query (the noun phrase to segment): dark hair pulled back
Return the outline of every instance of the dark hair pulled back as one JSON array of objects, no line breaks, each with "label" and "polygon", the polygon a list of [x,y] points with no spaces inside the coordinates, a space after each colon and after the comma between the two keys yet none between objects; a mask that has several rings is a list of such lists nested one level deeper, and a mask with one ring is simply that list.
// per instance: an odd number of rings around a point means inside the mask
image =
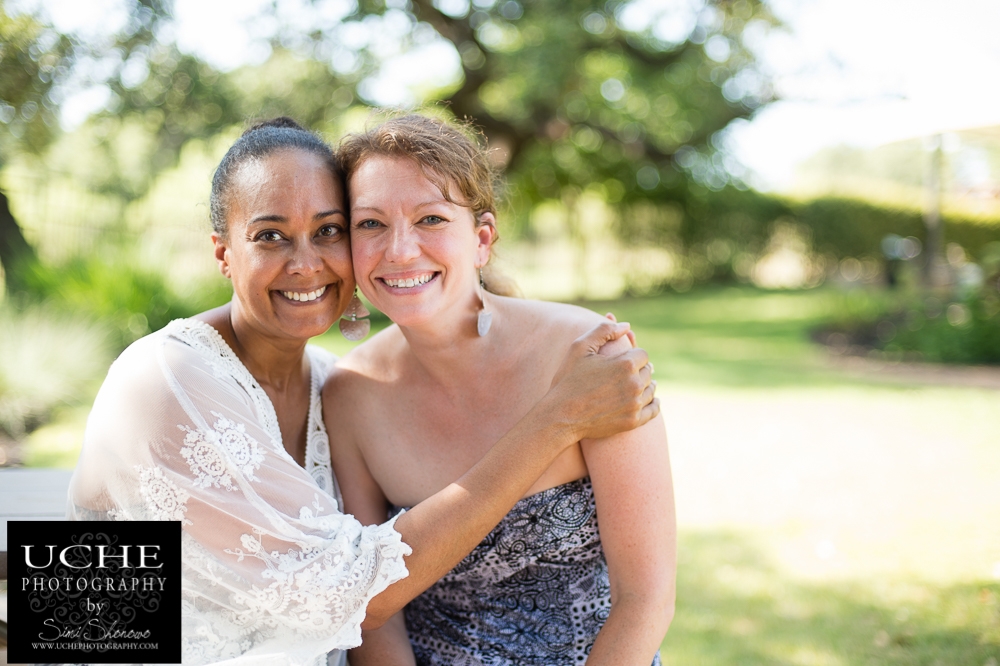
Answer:
[{"label": "dark hair pulled back", "polygon": [[224,238],[228,230],[227,223],[230,207],[230,192],[234,175],[247,163],[261,159],[278,151],[290,149],[301,150],[317,155],[327,163],[336,179],[342,180],[340,167],[332,148],[317,135],[301,126],[291,118],[283,116],[255,123],[246,130],[227,152],[214,173],[210,199],[210,217],[213,230]]}]

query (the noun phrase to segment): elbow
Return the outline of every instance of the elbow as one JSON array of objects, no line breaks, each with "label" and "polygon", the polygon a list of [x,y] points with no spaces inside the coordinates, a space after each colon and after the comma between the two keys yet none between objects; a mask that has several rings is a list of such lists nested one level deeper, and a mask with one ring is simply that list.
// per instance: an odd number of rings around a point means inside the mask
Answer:
[{"label": "elbow", "polygon": [[669,602],[662,607],[659,615],[660,625],[663,634],[666,634],[671,624],[675,614],[675,599],[673,595],[671,595]]},{"label": "elbow", "polygon": [[392,613],[383,612],[379,609],[373,609],[370,604],[367,610],[365,619],[361,623],[361,629],[364,631],[369,631],[381,628],[391,617]]},{"label": "elbow", "polygon": [[665,635],[671,624],[675,614],[676,589],[672,584],[668,589],[663,589],[657,596],[658,603],[656,604],[655,613],[661,632]]},{"label": "elbow", "polygon": [[388,618],[378,617],[374,617],[368,614],[361,624],[361,629],[364,631],[369,631],[379,629],[386,623]]},{"label": "elbow", "polygon": [[643,604],[643,613],[649,620],[651,624],[651,629],[662,638],[667,632],[674,617],[675,609],[675,597],[671,590],[670,594],[652,595],[648,596]]},{"label": "elbow", "polygon": [[400,606],[394,607],[384,599],[385,591],[370,600],[366,609],[366,614],[361,623],[361,630],[368,631],[378,629],[391,619],[393,615],[401,610]]},{"label": "elbow", "polygon": [[[625,611],[636,618],[643,618],[650,632],[657,635],[660,641],[667,632],[675,615],[675,593],[674,589],[664,590],[655,590],[651,589],[638,594],[622,598],[619,603],[622,607],[628,606],[631,612]],[[612,600],[612,609],[614,609],[616,602]]]}]

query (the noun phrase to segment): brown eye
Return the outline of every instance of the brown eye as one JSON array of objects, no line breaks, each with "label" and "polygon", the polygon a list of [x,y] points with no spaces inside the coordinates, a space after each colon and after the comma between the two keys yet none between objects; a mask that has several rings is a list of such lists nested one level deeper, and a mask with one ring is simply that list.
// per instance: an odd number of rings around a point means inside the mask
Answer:
[{"label": "brown eye", "polygon": [[281,235],[279,232],[272,230],[266,230],[259,233],[254,239],[255,241],[272,242],[276,242],[282,239]]},{"label": "brown eye", "polygon": [[319,236],[329,238],[333,238],[338,236],[342,233],[342,229],[336,225],[325,225],[319,229],[318,234]]}]

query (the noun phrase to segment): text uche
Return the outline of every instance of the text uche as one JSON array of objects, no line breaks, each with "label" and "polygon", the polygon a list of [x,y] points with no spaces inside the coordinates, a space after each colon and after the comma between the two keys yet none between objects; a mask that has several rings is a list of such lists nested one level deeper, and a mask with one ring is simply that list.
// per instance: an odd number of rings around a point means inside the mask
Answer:
[{"label": "text uche", "polygon": [[[125,568],[156,569],[162,568],[163,564],[151,564],[157,561],[159,545],[125,545],[118,547],[104,544],[93,547],[89,545],[76,544],[60,549],[58,556],[59,561],[65,566],[72,569],[109,568],[109,561],[117,567]],[[46,564],[39,564],[32,562],[32,545],[23,545],[25,562],[28,567],[36,569],[43,569],[51,566],[54,560],[57,546],[52,545],[40,547],[48,550],[48,558]],[[130,557],[139,561],[133,565]],[[68,560],[67,554],[76,551]]]}]

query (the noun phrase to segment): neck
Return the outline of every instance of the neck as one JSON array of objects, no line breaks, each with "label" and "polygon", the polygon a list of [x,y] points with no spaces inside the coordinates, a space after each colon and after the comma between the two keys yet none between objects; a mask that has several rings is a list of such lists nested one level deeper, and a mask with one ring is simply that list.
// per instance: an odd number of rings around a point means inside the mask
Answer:
[{"label": "neck", "polygon": [[201,318],[216,328],[236,355],[255,379],[263,386],[271,387],[282,392],[292,383],[301,380],[305,346],[308,341],[273,337],[254,329],[242,312],[239,302],[235,299],[230,303],[207,313]]},{"label": "neck", "polygon": [[480,337],[477,331],[477,319],[481,306],[477,295],[475,311],[464,309],[450,317],[445,317],[425,325],[399,327],[408,344],[411,354],[421,368],[438,383],[444,386],[459,385],[466,386],[469,379],[481,376],[483,369],[493,363],[504,336],[503,317],[494,310],[498,300],[493,295],[484,295],[488,311],[493,312],[492,326],[486,336]]}]

